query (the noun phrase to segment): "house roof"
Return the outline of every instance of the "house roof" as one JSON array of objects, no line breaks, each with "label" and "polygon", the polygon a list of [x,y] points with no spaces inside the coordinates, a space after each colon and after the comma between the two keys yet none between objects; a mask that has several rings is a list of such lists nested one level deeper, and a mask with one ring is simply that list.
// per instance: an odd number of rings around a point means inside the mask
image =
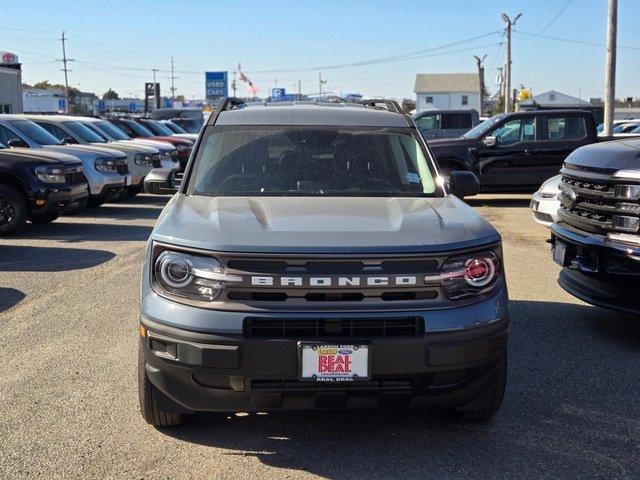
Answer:
[{"label": "house roof", "polygon": [[539,94],[518,103],[521,106],[533,106],[534,104],[543,105],[551,105],[556,106],[560,105],[581,106],[592,106],[589,102],[554,90],[550,90]]},{"label": "house roof", "polygon": [[479,84],[478,74],[474,73],[445,73],[441,74],[416,74],[414,93],[426,93],[477,92]]}]

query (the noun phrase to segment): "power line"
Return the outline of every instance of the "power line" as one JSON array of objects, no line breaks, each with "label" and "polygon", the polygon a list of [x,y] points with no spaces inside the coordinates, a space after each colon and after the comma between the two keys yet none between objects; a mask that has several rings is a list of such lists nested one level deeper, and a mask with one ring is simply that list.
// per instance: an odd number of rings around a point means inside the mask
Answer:
[{"label": "power line", "polygon": [[[580,44],[601,47],[606,47],[606,44],[581,40],[572,39],[560,37],[543,35],[536,33],[523,31],[514,29],[513,32],[522,35],[533,37],[537,37],[552,40],[569,43]],[[619,49],[640,50],[640,47],[633,46],[629,46],[617,45],[618,50]]]},{"label": "power line", "polygon": [[537,34],[541,34],[543,33],[555,23],[562,14],[572,2],[572,0],[567,0],[560,10],[558,12],[546,26],[540,30]]},{"label": "power line", "polygon": [[387,63],[420,58],[431,52],[445,49],[450,47],[467,43],[501,33],[500,31],[493,31],[458,41],[412,52],[405,54],[393,56],[382,57],[374,59],[349,63],[302,68],[252,71],[247,73],[257,74],[266,73],[279,73],[298,72],[313,71],[337,69]]}]

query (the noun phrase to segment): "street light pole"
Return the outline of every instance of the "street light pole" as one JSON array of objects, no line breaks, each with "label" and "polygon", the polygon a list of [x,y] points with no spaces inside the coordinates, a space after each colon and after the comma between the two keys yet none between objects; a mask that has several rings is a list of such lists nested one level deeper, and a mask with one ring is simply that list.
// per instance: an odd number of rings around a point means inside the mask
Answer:
[{"label": "street light pole", "polygon": [[505,85],[505,93],[504,97],[505,105],[505,113],[509,113],[511,109],[511,66],[512,62],[511,57],[511,38],[512,28],[515,24],[522,14],[518,14],[513,20],[510,20],[509,16],[504,13],[502,13],[501,17],[505,24],[506,42],[506,50],[505,73],[506,80]]},{"label": "street light pole", "polygon": [[612,136],[615,99],[616,56],[617,30],[617,0],[609,0],[608,5],[607,42],[606,67],[605,78],[604,123],[603,136]]}]

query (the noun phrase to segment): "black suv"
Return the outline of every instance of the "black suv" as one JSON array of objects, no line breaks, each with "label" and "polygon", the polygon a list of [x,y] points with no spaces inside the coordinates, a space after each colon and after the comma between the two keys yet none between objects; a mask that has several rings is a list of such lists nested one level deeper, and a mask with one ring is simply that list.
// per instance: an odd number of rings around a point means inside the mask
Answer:
[{"label": "black suv", "polygon": [[88,200],[88,189],[81,162],[73,156],[58,153],[21,149],[8,149],[0,144],[0,236],[15,233],[29,220],[33,223],[43,223],[53,221],[66,211],[83,207]]}]

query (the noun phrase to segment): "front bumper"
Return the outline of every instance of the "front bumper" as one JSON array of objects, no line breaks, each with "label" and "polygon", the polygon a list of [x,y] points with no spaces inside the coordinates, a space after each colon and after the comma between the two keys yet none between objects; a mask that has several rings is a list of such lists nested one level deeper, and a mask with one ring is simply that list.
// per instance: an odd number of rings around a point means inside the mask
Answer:
[{"label": "front bumper", "polygon": [[620,242],[612,241],[603,236],[580,231],[573,228],[560,221],[552,226],[551,242],[554,247],[559,242],[566,246],[566,250],[563,267],[558,280],[559,285],[570,294],[593,305],[640,315],[640,299],[637,288],[640,283],[640,247]]},{"label": "front bumper", "polygon": [[[164,308],[146,308],[153,304],[166,301],[152,293],[143,298],[141,322],[147,333],[140,341],[143,366],[150,380],[168,401],[161,408],[179,413],[194,411],[255,411],[279,409],[407,407],[426,406],[453,408],[466,406],[496,384],[506,349],[508,326],[506,290],[502,289],[499,293],[482,302],[457,309],[447,309],[416,312],[380,312],[348,315],[352,317],[397,316],[413,315],[422,317],[425,322],[425,334],[394,337],[305,337],[304,341],[338,344],[369,343],[371,353],[370,380],[344,383],[309,383],[298,379],[298,338],[249,337],[242,334],[243,313],[205,311],[209,325],[220,324],[216,332],[195,323],[189,331],[152,319],[153,314],[158,314]],[[174,303],[174,320],[183,318],[178,310],[185,308],[202,313],[204,309],[182,306]],[[343,313],[321,314],[323,318],[348,316]],[[303,316],[313,321],[313,315],[308,313]],[[278,316],[302,317],[289,313]]]},{"label": "front bumper", "polygon": [[[30,208],[30,216],[35,217],[41,216],[44,217],[56,213],[61,214],[69,210],[76,208],[81,205],[88,196],[88,189],[86,184],[78,185],[60,185],[43,187],[39,193],[35,195]],[[45,204],[39,205],[43,200]]]},{"label": "front bumper", "polygon": [[557,213],[560,206],[560,201],[556,198],[545,198],[541,196],[539,191],[533,195],[530,205],[534,219],[537,223],[547,227],[549,227],[559,218]]}]

